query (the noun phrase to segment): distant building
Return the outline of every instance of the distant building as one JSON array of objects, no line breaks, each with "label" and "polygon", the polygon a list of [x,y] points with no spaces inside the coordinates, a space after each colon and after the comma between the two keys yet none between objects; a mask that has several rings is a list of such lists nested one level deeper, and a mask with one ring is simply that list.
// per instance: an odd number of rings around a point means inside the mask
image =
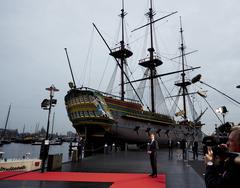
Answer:
[{"label": "distant building", "polygon": [[71,137],[72,138],[76,137],[77,134],[75,132],[69,131],[67,133],[67,137]]},{"label": "distant building", "polygon": [[41,134],[45,135],[46,134],[46,130],[44,128],[43,126],[39,132]]},{"label": "distant building", "polygon": [[6,138],[16,138],[18,135],[18,130],[16,129],[6,129],[4,134],[4,129],[0,129],[0,136],[4,136]]}]

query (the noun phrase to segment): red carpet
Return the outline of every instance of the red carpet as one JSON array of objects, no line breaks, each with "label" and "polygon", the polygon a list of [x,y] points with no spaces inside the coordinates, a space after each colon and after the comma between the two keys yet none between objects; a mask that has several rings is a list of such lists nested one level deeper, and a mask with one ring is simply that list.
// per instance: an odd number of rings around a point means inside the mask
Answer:
[{"label": "red carpet", "polygon": [[85,182],[112,182],[111,188],[126,188],[130,187],[147,188],[166,188],[166,179],[165,175],[161,174],[156,178],[152,178],[147,175],[147,174],[113,173],[94,173],[72,172],[47,172],[43,173],[37,172],[29,172],[31,173],[26,173],[17,175],[13,177],[6,178],[5,180],[23,180],[44,181],[69,181],[74,182],[72,181]]},{"label": "red carpet", "polygon": [[13,176],[24,173],[20,171],[3,171],[5,172],[0,172],[0,180],[3,179],[4,179],[8,177]]}]

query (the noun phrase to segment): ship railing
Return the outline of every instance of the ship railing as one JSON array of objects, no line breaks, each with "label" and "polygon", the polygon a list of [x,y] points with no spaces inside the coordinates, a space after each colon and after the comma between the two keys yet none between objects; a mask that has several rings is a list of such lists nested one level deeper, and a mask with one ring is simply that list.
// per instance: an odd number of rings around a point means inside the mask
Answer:
[{"label": "ship railing", "polygon": [[[145,57],[147,58],[140,59],[139,62],[140,64],[147,61],[150,61],[150,57]],[[153,60],[158,59],[160,59],[160,56],[156,55],[154,55],[153,58]]]},{"label": "ship railing", "polygon": [[[169,116],[161,114],[156,114],[155,112],[153,116],[153,113],[146,111],[141,111],[141,115],[140,116],[144,118],[150,118],[156,120],[161,119],[163,121],[170,123],[174,123],[175,121]],[[138,116],[139,116],[139,113],[135,113],[137,112],[133,113],[129,113],[129,115]]]},{"label": "ship railing", "polygon": [[[122,48],[122,46],[118,46],[116,47],[110,50],[112,50],[112,52],[120,51]],[[131,51],[130,50],[130,49],[128,45],[124,45],[124,49]]]},{"label": "ship railing", "polygon": [[[121,97],[116,95],[110,94],[102,91],[87,87],[82,87],[77,89],[85,90],[84,89],[87,91],[99,92],[100,93],[107,97],[110,97],[116,99],[121,99]],[[135,103],[141,103],[137,100],[128,98],[124,98],[125,101]]]},{"label": "ship railing", "polygon": [[[162,114],[154,113],[154,117],[161,118],[165,119],[166,120],[172,121],[172,118],[169,116]],[[143,110],[143,115],[149,116],[153,116],[153,113],[152,112],[144,111]]]},{"label": "ship railing", "polygon": [[[181,84],[182,82],[182,80],[177,80],[179,81],[175,81],[175,84]],[[185,79],[185,83],[190,82],[191,84],[191,80],[189,79]]]}]

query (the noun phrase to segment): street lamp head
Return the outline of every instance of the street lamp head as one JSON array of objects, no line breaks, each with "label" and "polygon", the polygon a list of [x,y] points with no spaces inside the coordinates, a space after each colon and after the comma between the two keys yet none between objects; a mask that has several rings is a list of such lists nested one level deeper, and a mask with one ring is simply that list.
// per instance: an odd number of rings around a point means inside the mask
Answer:
[{"label": "street lamp head", "polygon": [[193,78],[192,81],[193,84],[200,81],[202,76],[203,75],[199,74]]},{"label": "street lamp head", "polygon": [[237,86],[236,87],[236,88],[240,88],[240,85],[239,85]]},{"label": "street lamp head", "polygon": [[227,113],[228,111],[226,107],[227,106],[223,106],[221,107],[222,109],[222,113]]},{"label": "street lamp head", "polygon": [[57,99],[52,99],[52,106],[54,107],[57,103]]},{"label": "street lamp head", "polygon": [[221,106],[223,107],[218,107],[220,108],[216,109],[216,112],[222,114],[226,114],[228,111],[226,107],[225,106]]},{"label": "street lamp head", "polygon": [[41,104],[41,108],[47,108],[49,106],[50,102],[48,99],[44,99]]}]

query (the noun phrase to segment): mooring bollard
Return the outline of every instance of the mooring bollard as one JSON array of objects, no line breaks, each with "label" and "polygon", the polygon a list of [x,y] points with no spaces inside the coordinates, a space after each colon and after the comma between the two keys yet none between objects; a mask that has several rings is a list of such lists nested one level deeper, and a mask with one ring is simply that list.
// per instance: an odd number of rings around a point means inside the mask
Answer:
[{"label": "mooring bollard", "polygon": [[81,158],[82,160],[85,156],[85,147],[82,148]]},{"label": "mooring bollard", "polygon": [[74,162],[78,161],[78,150],[77,149],[73,149],[72,156],[72,161]]},{"label": "mooring bollard", "polygon": [[104,154],[108,154],[108,145],[106,143],[104,146]]},{"label": "mooring bollard", "polygon": [[116,153],[114,152],[116,152],[116,147],[114,142],[112,145],[112,152]]},{"label": "mooring bollard", "polygon": [[128,149],[128,145],[129,144],[125,143],[125,151],[129,150]]}]

